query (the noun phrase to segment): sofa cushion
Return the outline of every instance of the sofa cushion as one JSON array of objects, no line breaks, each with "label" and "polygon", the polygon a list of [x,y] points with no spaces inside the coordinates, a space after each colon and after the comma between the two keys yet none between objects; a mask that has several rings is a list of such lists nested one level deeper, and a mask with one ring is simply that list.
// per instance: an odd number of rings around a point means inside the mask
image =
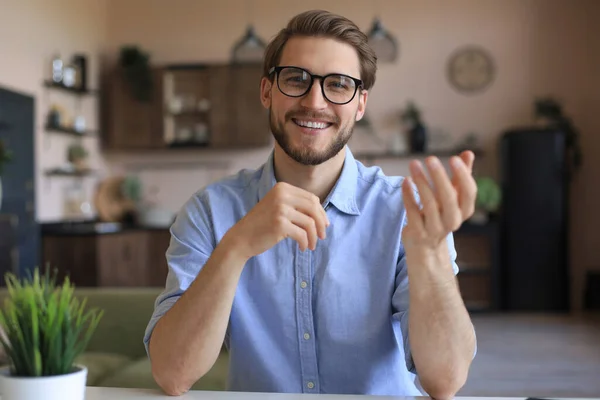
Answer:
[{"label": "sofa cushion", "polygon": [[122,355],[111,353],[89,352],[85,352],[75,359],[76,364],[84,365],[88,369],[87,378],[87,386],[95,386],[103,379],[107,376],[114,373],[115,370],[119,370],[131,361],[128,357]]},{"label": "sofa cushion", "polygon": [[[148,358],[144,357],[135,361],[116,371],[105,379],[101,380],[97,386],[128,388],[136,388],[155,389],[159,388],[152,375],[150,362]],[[228,353],[222,352],[215,363],[212,369],[191,388],[193,390],[199,390],[222,391],[226,389],[226,385],[228,374]]]}]

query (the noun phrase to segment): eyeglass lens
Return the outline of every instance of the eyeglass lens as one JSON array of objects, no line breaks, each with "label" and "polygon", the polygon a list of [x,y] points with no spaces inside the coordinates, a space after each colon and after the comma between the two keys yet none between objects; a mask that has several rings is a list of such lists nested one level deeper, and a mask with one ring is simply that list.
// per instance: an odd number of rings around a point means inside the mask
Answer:
[{"label": "eyeglass lens", "polygon": [[[279,74],[278,80],[278,84],[281,91],[288,96],[297,97],[304,95],[309,89],[311,82],[311,75],[305,71],[298,68],[288,67],[282,69]],[[334,103],[345,103],[350,101],[354,95],[356,90],[356,86],[355,81],[348,77],[343,75],[329,75],[321,84],[323,85],[324,93],[327,100]]]}]

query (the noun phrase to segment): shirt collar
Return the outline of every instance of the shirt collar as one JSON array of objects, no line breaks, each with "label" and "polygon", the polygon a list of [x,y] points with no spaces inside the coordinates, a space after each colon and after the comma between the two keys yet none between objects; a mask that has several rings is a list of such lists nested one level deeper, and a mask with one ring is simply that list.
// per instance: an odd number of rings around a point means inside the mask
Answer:
[{"label": "shirt collar", "polygon": [[[356,203],[356,197],[358,174],[358,169],[355,159],[348,146],[346,146],[346,154],[341,174],[336,183],[324,202],[323,205],[326,210],[330,203],[344,213],[352,215],[361,215]],[[273,188],[277,181],[275,177],[273,159],[274,161],[274,153],[272,150],[267,161],[264,165],[258,185],[258,199],[259,201]]]}]

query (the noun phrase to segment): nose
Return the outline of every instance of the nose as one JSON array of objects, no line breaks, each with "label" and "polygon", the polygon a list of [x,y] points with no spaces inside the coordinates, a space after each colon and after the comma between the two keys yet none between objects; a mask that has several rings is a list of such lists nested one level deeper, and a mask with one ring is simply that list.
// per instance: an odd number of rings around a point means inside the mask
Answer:
[{"label": "nose", "polygon": [[327,107],[328,103],[326,99],[324,98],[321,87],[321,82],[319,79],[315,79],[311,88],[302,98],[301,103],[302,106],[311,109],[323,109]]}]

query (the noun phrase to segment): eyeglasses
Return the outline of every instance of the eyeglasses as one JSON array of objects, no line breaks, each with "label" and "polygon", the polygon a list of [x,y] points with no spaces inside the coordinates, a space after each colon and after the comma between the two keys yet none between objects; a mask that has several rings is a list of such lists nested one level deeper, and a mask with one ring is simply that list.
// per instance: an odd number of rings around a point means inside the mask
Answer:
[{"label": "eyeglasses", "polygon": [[285,95],[291,97],[301,97],[310,91],[316,78],[321,81],[321,90],[325,99],[334,104],[339,105],[346,104],[353,100],[358,88],[362,89],[363,81],[343,74],[329,74],[324,76],[312,74],[306,70],[298,67],[288,66],[279,66],[270,68],[269,75],[275,72],[277,76],[277,85],[280,91]]}]

